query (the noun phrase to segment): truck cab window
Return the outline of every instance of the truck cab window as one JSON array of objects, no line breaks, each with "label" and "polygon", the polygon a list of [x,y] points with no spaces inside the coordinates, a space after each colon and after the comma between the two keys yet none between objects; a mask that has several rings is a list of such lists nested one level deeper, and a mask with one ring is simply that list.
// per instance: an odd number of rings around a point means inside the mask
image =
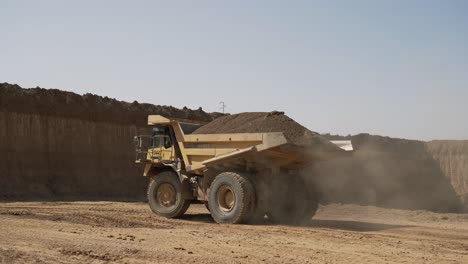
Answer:
[{"label": "truck cab window", "polygon": [[169,148],[172,146],[172,142],[170,137],[169,128],[167,127],[156,127],[154,128],[153,129],[153,133],[152,138],[151,147],[156,148],[162,147]]}]

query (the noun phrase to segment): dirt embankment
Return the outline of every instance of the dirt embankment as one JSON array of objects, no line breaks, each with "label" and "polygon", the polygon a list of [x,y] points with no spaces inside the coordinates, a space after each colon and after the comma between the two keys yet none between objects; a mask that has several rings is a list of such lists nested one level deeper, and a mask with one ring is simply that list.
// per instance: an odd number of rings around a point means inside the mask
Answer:
[{"label": "dirt embankment", "polygon": [[434,140],[426,143],[426,149],[438,163],[445,176],[449,179],[454,189],[465,205],[468,209],[468,140]]},{"label": "dirt embankment", "polygon": [[82,96],[69,92],[36,88],[32,89],[22,89],[18,85],[0,84],[0,199],[74,198],[79,199],[137,199],[144,196],[147,180],[142,175],[141,167],[134,164],[134,148],[132,138],[145,128],[147,114],[158,114],[178,118],[205,121],[212,121],[212,115],[201,110],[177,109],[173,107],[124,102],[89,94]]},{"label": "dirt embankment", "polygon": [[97,122],[107,122],[129,124],[144,126],[147,124],[147,116],[150,114],[156,114],[183,119],[208,122],[223,114],[217,113],[207,113],[203,111],[201,107],[195,111],[187,108],[179,109],[172,106],[147,104],[135,101],[131,103],[117,100],[88,93],[83,95],[56,89],[33,88],[29,89],[24,89],[17,85],[5,83],[0,83],[0,111],[52,116],[92,121]]}]

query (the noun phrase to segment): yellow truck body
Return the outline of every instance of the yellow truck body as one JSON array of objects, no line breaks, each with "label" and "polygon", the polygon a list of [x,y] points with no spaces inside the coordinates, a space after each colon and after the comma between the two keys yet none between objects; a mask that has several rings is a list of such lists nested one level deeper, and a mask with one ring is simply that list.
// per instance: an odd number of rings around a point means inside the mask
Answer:
[{"label": "yellow truck body", "polygon": [[[160,115],[149,115],[148,120],[148,125],[153,128],[153,134],[146,136],[148,143],[144,143],[145,136],[135,136],[137,151],[136,163],[144,163],[144,175],[152,179],[148,191],[148,198],[151,208],[155,213],[168,217],[179,217],[189,204],[198,201],[204,202],[210,210],[216,222],[221,223],[236,223],[245,222],[255,215],[262,217],[273,218],[267,214],[272,210],[272,196],[277,196],[279,192],[289,186],[288,182],[293,182],[294,188],[298,188],[305,194],[303,180],[297,175],[302,169],[312,165],[317,160],[343,155],[345,149],[352,149],[350,142],[332,142],[340,147],[327,152],[319,152],[315,149],[297,146],[288,141],[282,132],[258,133],[204,134],[189,134],[184,132],[183,126],[188,126],[193,128],[196,124],[164,117]],[[241,201],[238,196],[244,196],[243,192],[250,192],[249,196],[252,201]],[[238,211],[236,207],[246,207],[246,202],[251,209]],[[309,201],[307,195],[303,195],[306,200],[314,204],[315,212],[317,201]],[[290,195],[286,193],[280,200],[287,200]],[[216,183],[217,190],[212,190],[212,182]],[[164,213],[170,208],[175,206],[174,210],[169,213]],[[173,181],[170,177],[179,179],[179,183]],[[279,188],[275,188],[273,182],[277,182]],[[219,177],[222,184],[215,182]],[[247,184],[251,187],[241,187]],[[295,216],[286,219],[299,218]],[[285,214],[281,212],[276,215]]]}]

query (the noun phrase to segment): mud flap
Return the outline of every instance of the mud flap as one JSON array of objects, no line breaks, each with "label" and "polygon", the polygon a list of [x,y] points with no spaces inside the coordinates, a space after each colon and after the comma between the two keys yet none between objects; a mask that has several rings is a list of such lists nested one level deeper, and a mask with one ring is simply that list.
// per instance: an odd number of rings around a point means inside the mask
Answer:
[{"label": "mud flap", "polygon": [[183,199],[190,200],[196,199],[192,190],[191,185],[189,179],[185,176],[184,176],[185,178],[181,183],[182,197]]}]

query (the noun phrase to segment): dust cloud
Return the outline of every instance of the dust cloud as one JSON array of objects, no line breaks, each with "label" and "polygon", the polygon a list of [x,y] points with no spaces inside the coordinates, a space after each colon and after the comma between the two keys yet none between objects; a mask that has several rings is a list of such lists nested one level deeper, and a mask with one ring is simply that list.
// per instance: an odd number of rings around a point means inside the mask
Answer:
[{"label": "dust cloud", "polygon": [[458,212],[463,210],[461,202],[450,181],[438,163],[428,151],[425,142],[412,140],[399,139],[363,134],[348,137],[326,136],[334,140],[341,139],[352,140],[355,150],[350,157],[334,159],[320,162],[313,167],[306,170],[305,178],[309,184],[315,186],[320,193],[320,199],[322,203],[352,203],[362,205],[372,205],[390,208],[411,209],[421,209],[439,212]]}]

